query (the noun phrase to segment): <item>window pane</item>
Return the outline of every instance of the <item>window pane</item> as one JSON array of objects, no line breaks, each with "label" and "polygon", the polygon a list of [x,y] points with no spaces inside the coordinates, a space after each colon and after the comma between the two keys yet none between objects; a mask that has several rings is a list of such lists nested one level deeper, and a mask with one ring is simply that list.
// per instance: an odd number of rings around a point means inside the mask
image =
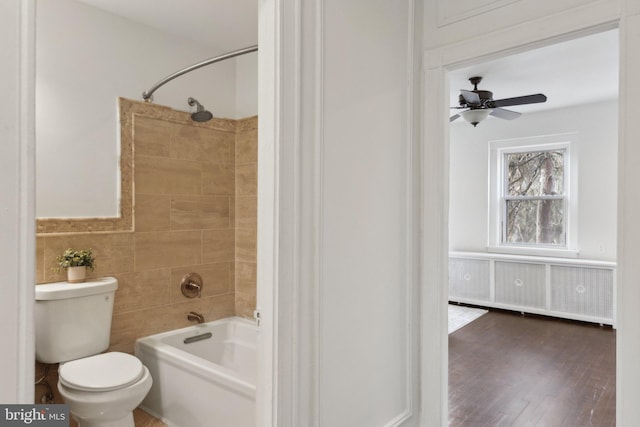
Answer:
[{"label": "window pane", "polygon": [[557,246],[565,246],[564,217],[564,200],[508,200],[506,203],[507,210],[506,231],[506,236],[505,243],[538,244]]},{"label": "window pane", "polygon": [[505,155],[508,167],[507,172],[508,176],[507,189],[506,193],[510,196],[525,196],[556,195],[563,194],[564,182],[564,150],[558,150],[554,151],[541,151],[518,153],[510,153]]}]

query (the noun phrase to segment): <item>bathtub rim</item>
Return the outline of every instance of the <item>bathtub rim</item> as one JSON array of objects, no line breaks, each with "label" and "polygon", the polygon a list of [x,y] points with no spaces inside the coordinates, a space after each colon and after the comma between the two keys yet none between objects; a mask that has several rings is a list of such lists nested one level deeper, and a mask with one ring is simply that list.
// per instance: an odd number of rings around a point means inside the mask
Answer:
[{"label": "bathtub rim", "polygon": [[139,341],[147,341],[147,339],[161,339],[167,336],[174,335],[192,330],[204,329],[209,326],[212,326],[224,323],[231,323],[235,322],[243,324],[253,329],[257,332],[258,328],[255,321],[253,320],[238,316],[231,316],[222,318],[202,323],[189,325],[181,328],[175,329],[137,338],[136,343]]},{"label": "bathtub rim", "polygon": [[211,377],[215,377],[217,383],[230,391],[255,400],[256,392],[256,381],[252,382],[244,378],[239,377],[235,371],[179,348],[163,342],[162,339],[169,336],[187,333],[193,331],[196,336],[209,326],[214,326],[224,323],[238,322],[258,332],[258,328],[254,321],[236,316],[226,317],[201,324],[193,325],[143,337],[136,339],[134,354],[142,360],[146,357],[153,358],[198,377],[205,381],[214,381]]}]

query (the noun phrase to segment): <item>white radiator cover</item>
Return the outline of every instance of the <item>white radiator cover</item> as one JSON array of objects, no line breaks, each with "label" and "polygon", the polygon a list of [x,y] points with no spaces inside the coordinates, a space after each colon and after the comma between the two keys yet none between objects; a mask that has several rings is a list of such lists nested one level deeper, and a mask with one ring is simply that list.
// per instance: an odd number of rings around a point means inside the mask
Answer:
[{"label": "white radiator cover", "polygon": [[551,273],[551,310],[605,318],[613,318],[613,283],[614,279],[613,270],[609,269],[552,265],[550,269]]},{"label": "white radiator cover", "polygon": [[449,255],[449,300],[451,301],[579,320],[615,326],[615,263],[592,260],[538,257],[480,253],[455,252]]},{"label": "white radiator cover", "polygon": [[525,306],[543,309],[546,307],[545,300],[545,266],[540,264],[535,264],[495,261],[495,299],[497,303],[508,304],[518,306]]},{"label": "white radiator cover", "polygon": [[489,276],[490,274],[490,264],[488,260],[462,259],[451,258],[449,265],[449,281],[450,293],[465,298],[481,300],[489,300],[490,296]]}]

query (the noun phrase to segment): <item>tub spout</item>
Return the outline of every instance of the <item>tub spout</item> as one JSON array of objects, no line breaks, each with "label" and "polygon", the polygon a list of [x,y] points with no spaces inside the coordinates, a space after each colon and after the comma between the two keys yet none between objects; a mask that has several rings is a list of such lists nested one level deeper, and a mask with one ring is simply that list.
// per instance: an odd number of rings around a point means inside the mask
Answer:
[{"label": "tub spout", "polygon": [[187,318],[190,321],[196,321],[199,323],[204,323],[204,317],[202,314],[198,313],[191,311],[193,312],[189,312]]}]

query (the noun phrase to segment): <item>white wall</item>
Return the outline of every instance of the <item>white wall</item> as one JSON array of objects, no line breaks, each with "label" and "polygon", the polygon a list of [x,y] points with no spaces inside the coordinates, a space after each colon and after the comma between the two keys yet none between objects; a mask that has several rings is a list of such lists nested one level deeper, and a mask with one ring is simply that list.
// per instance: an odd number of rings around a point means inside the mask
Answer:
[{"label": "white wall", "polygon": [[408,117],[407,86],[410,1],[350,1],[335,0],[324,2],[323,129],[321,182],[322,202],[319,213],[322,220],[320,255],[321,282],[319,290],[320,374],[320,416],[322,426],[383,426],[403,413],[407,407],[407,339],[407,288],[411,283],[408,269],[407,222],[408,197],[407,184]]},{"label": "white wall", "polygon": [[[37,0],[37,111],[37,217],[82,217],[117,216],[118,180],[116,176],[118,155],[117,97],[142,100],[141,94],[162,78],[187,66],[222,53],[211,48],[139,24],[73,0]],[[256,77],[250,61],[239,68],[237,77],[235,61],[230,60],[197,70],[166,84],[154,94],[154,102],[189,112],[187,97],[195,97],[217,117],[238,118],[257,114],[257,105],[250,103],[251,93],[257,98]],[[236,86],[243,87],[240,111],[236,110]],[[236,80],[251,77],[246,85]]]},{"label": "white wall", "polygon": [[452,251],[485,251],[488,243],[488,219],[489,184],[488,155],[489,141],[539,136],[573,132],[577,132],[578,198],[578,248],[580,258],[616,261],[617,205],[617,151],[618,129],[617,99],[604,102],[564,109],[524,114],[516,120],[511,121],[489,118],[475,128],[463,121],[453,122],[450,129],[450,210],[449,243]]},{"label": "white wall", "polygon": [[258,110],[258,53],[252,53],[235,58],[236,71],[235,106],[235,118],[244,118],[256,115]]}]

